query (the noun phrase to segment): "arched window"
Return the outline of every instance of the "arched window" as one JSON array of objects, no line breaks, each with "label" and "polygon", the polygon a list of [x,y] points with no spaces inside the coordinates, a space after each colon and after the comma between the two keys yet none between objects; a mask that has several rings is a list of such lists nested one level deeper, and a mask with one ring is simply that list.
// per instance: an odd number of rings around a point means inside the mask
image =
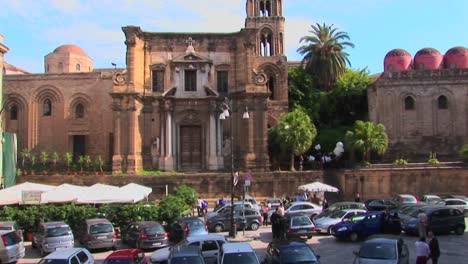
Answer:
[{"label": "arched window", "polygon": [[45,101],[44,99],[43,108],[43,116],[51,116],[52,114],[52,104],[50,100],[51,99],[46,99]]},{"label": "arched window", "polygon": [[76,119],[83,118],[84,118],[84,106],[80,103],[81,104],[77,104],[75,108],[75,117]]},{"label": "arched window", "polygon": [[273,76],[269,76],[266,85],[270,94],[269,99],[271,100],[275,100],[275,78]]},{"label": "arched window", "polygon": [[413,97],[409,96],[408,95],[405,99],[405,110],[414,110],[415,108],[415,101]]},{"label": "arched window", "polygon": [[12,105],[10,109],[10,120],[17,120],[18,118],[18,107],[16,105]]},{"label": "arched window", "polygon": [[273,39],[273,35],[271,31],[267,29],[263,29],[265,30],[262,30],[260,38],[260,55],[263,56],[273,56],[274,54]]},{"label": "arched window", "polygon": [[442,95],[440,97],[439,95],[438,102],[438,108],[441,109],[448,109],[448,100],[446,96]]},{"label": "arched window", "polygon": [[76,72],[80,72],[80,64],[76,64]]}]

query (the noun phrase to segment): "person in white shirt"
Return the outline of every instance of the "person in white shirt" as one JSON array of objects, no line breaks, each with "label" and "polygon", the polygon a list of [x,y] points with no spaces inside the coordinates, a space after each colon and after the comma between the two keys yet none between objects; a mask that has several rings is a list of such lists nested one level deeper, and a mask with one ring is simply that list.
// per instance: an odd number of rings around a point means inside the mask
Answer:
[{"label": "person in white shirt", "polygon": [[426,238],[426,230],[428,222],[428,220],[427,215],[423,212],[422,212],[417,215],[418,221],[418,229],[419,237],[422,238]]},{"label": "person in white shirt", "polygon": [[426,264],[430,254],[430,250],[428,245],[424,237],[423,237],[419,239],[419,240],[415,242],[416,250],[416,264]]}]

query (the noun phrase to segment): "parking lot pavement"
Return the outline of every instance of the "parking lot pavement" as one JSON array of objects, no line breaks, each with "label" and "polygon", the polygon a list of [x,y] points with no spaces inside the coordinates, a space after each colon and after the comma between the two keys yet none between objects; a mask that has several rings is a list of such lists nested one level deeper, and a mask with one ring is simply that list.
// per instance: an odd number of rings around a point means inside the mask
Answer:
[{"label": "parking lot pavement", "polygon": [[[317,254],[321,256],[321,263],[338,263],[342,264],[353,263],[354,257],[353,251],[358,251],[362,242],[353,243],[346,241],[337,241],[333,236],[325,235],[316,235],[307,241]],[[468,231],[465,229],[465,233],[462,237],[454,234],[438,236],[441,252],[440,263],[466,263],[468,240]],[[238,241],[249,242],[255,250],[258,255],[260,262],[265,258],[266,250],[268,243],[272,240],[271,227],[262,227],[255,231],[246,231],[244,236],[241,229],[235,239],[227,238],[232,242]],[[16,263],[23,264],[34,264],[38,263],[40,259],[38,250],[31,248],[30,242],[26,242],[26,257]],[[415,263],[415,248],[414,244],[418,238],[414,236],[408,236],[402,233],[402,237],[408,246],[410,254],[410,263]],[[112,251],[100,251],[92,253],[95,258],[96,263],[100,264]],[[149,251],[145,253],[149,257],[153,252]],[[119,248],[125,248],[125,246],[120,245]],[[220,234],[228,235],[227,232]]]}]

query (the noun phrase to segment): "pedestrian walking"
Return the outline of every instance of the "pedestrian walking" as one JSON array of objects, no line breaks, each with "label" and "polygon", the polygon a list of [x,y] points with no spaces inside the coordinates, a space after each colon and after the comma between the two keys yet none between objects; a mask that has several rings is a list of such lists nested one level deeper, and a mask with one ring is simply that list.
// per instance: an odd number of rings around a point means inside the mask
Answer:
[{"label": "pedestrian walking", "polygon": [[417,241],[415,242],[416,250],[416,264],[426,264],[429,257],[430,253],[429,245],[426,243],[426,239],[423,237]]},{"label": "pedestrian walking", "polygon": [[324,198],[322,202],[322,211],[325,211],[329,206],[328,201]]},{"label": "pedestrian walking", "polygon": [[201,217],[202,215],[202,207],[203,199],[200,198],[202,197],[198,197],[197,204],[197,211],[198,217]]},{"label": "pedestrian walking", "polygon": [[271,216],[270,221],[271,219],[272,235],[273,239],[275,239],[279,238],[279,222],[278,207],[276,210]]},{"label": "pedestrian walking", "polygon": [[433,232],[434,231],[428,231],[427,236],[429,240],[430,238],[429,245],[430,252],[430,256],[432,263],[433,264],[437,264],[440,256],[440,251],[438,239],[435,236]]},{"label": "pedestrian walking", "polygon": [[261,207],[260,211],[263,218],[263,226],[268,226],[268,217],[269,207],[268,207],[264,204],[262,204]]},{"label": "pedestrian walking", "polygon": [[428,222],[427,215],[423,212],[422,212],[417,215],[418,221],[417,226],[418,224],[418,233],[420,238],[426,238],[426,234],[427,220]]}]

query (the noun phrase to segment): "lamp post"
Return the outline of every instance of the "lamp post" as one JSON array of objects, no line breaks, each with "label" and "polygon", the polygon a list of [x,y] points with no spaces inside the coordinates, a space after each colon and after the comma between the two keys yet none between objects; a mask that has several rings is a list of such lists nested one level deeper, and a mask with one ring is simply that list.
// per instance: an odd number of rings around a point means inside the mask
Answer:
[{"label": "lamp post", "polygon": [[[235,175],[236,173],[234,167],[234,132],[233,125],[234,123],[232,113],[232,102],[226,98],[225,99],[222,105],[223,105],[223,110],[219,117],[220,120],[224,120],[228,117],[230,117],[230,137],[231,145],[230,154],[231,164],[230,168],[231,178],[231,206],[230,219],[231,227],[229,231],[229,235],[231,238],[235,238],[237,233],[237,228],[234,217],[234,188],[237,183],[235,180]],[[248,112],[248,108],[246,107],[242,117],[245,119],[249,119],[250,117]]]}]

